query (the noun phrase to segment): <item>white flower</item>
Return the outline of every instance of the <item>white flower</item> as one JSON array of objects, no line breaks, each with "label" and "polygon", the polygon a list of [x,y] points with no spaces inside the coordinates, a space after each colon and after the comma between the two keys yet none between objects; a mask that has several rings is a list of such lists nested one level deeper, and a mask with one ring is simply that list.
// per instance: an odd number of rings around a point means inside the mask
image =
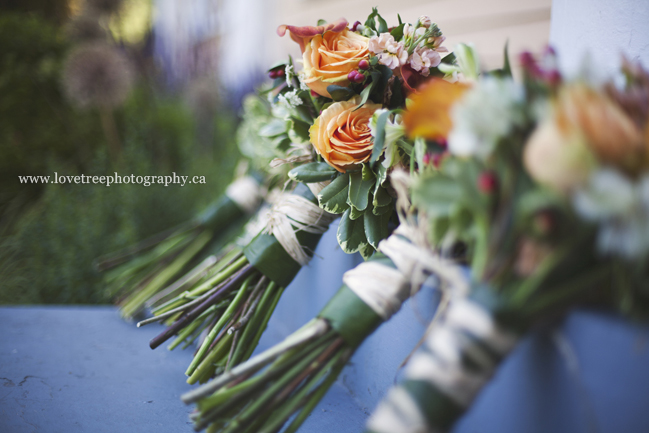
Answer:
[{"label": "white flower", "polygon": [[278,96],[279,103],[283,105],[287,108],[294,108],[298,106],[303,104],[302,100],[297,94],[298,90],[297,89],[287,92]]},{"label": "white flower", "polygon": [[524,91],[521,85],[517,84],[510,79],[500,79],[492,77],[487,77],[465,94],[459,103],[455,105],[451,112],[451,116],[454,126],[448,137],[449,151],[453,154],[460,156],[475,156],[486,158],[494,149],[497,143],[517,126],[522,124],[526,119],[523,111]]},{"label": "white flower", "polygon": [[573,201],[574,206],[578,214],[587,220],[595,222],[599,224],[597,244],[600,252],[617,254],[629,258],[636,258],[640,255],[649,252],[649,176],[645,175],[635,183],[627,177],[613,169],[605,168],[593,173],[588,184],[576,192]]},{"label": "white flower", "polygon": [[294,72],[294,68],[292,64],[287,64],[285,68],[285,78],[287,86],[292,87],[293,87],[292,80],[293,77],[296,76]]},{"label": "white flower", "polygon": [[401,47],[397,53],[393,54],[385,52],[378,55],[379,63],[388,67],[391,69],[395,69],[403,65],[407,62],[408,56],[407,52]]},{"label": "white flower", "polygon": [[419,22],[423,27],[428,28],[433,24],[431,18],[425,15],[423,15],[419,17]]},{"label": "white flower", "polygon": [[369,50],[373,53],[377,55],[380,64],[387,66],[391,69],[394,69],[405,64],[408,58],[408,54],[403,42],[399,42],[395,41],[394,37],[388,33],[383,33],[378,36],[373,36],[369,42]]},{"label": "white flower", "polygon": [[430,72],[429,68],[435,67],[439,65],[441,61],[441,57],[439,53],[429,48],[424,47],[420,47],[415,50],[411,56],[409,61],[411,66],[413,70],[420,72],[424,76],[428,76]]},{"label": "white flower", "polygon": [[381,53],[387,49],[387,46],[396,43],[393,36],[388,33],[383,33],[378,36],[371,37],[368,44],[368,48],[372,53],[377,54]]},{"label": "white flower", "polygon": [[411,37],[414,33],[415,26],[414,28],[414,26],[408,23],[406,23],[405,25],[404,23],[403,33],[404,37]]}]

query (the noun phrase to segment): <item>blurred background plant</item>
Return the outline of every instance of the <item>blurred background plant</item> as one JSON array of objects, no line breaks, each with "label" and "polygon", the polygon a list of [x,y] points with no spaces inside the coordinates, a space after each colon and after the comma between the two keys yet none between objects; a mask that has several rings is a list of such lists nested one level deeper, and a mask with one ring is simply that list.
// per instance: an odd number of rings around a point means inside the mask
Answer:
[{"label": "blurred background plant", "polygon": [[[108,303],[99,275],[90,265],[95,257],[117,250],[189,219],[220,194],[231,179],[238,156],[234,138],[237,121],[235,111],[225,105],[215,78],[194,77],[170,88],[152,56],[151,1],[89,0],[85,1],[33,0],[4,2],[0,7],[0,200],[0,303]],[[54,171],[61,175],[103,175],[117,172],[121,175],[172,175],[205,176],[207,184],[179,185],[116,185],[19,183],[18,175],[53,176]]]}]

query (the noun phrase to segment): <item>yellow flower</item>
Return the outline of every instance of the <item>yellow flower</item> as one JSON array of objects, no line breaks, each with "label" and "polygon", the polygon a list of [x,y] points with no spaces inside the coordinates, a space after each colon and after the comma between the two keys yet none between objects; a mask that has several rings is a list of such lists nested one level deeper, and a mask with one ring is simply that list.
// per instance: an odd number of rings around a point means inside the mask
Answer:
[{"label": "yellow flower", "polygon": [[439,78],[434,78],[424,85],[421,90],[413,95],[407,109],[404,114],[403,119],[407,134],[412,138],[422,137],[431,140],[445,139],[452,128],[450,113],[451,108],[460,98],[469,87],[467,84],[457,83],[452,84]]},{"label": "yellow flower", "polygon": [[373,146],[372,136],[369,124],[374,112],[382,107],[378,104],[367,103],[357,110],[356,108],[360,102],[360,95],[349,101],[336,102],[323,111],[309,130],[311,142],[319,154],[333,167],[340,172],[345,172],[354,165],[363,163],[370,158]]},{"label": "yellow flower", "polygon": [[369,57],[369,39],[349,30],[345,19],[341,19],[325,26],[309,27],[280,26],[277,33],[283,36],[288,29],[291,33],[291,38],[299,44],[303,54],[304,82],[310,89],[322,96],[331,97],[327,90],[328,86],[333,84],[343,86],[349,86],[348,74],[353,70],[357,70],[360,61]]}]

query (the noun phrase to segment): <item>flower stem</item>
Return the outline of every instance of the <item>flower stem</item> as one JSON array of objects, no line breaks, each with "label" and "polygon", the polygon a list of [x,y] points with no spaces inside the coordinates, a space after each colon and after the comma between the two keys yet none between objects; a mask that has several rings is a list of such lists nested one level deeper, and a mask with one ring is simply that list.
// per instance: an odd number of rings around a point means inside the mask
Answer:
[{"label": "flower stem", "polygon": [[152,339],[149,344],[152,349],[154,349],[166,341],[190,323],[211,306],[249,276],[258,271],[248,264],[239,271],[229,283],[213,294],[202,303],[192,310],[169,327],[159,335]]}]

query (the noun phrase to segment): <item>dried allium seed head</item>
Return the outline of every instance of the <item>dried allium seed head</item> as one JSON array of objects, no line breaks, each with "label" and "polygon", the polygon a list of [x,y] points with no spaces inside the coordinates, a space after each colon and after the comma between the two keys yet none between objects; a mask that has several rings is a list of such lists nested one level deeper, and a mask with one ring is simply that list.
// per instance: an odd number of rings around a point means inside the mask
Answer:
[{"label": "dried allium seed head", "polygon": [[105,29],[100,25],[98,16],[91,14],[83,14],[76,17],[66,25],[65,31],[69,39],[76,42],[85,42],[101,40],[105,40],[107,35]]},{"label": "dried allium seed head", "polygon": [[123,4],[123,0],[86,0],[86,5],[88,9],[107,14],[111,14],[119,11]]},{"label": "dried allium seed head", "polygon": [[64,87],[66,93],[70,100],[78,106],[83,108],[90,107],[113,108],[123,103],[130,91],[134,80],[134,73],[128,59],[117,49],[105,43],[89,43],[80,46],[72,51],[67,58],[63,73]]}]

